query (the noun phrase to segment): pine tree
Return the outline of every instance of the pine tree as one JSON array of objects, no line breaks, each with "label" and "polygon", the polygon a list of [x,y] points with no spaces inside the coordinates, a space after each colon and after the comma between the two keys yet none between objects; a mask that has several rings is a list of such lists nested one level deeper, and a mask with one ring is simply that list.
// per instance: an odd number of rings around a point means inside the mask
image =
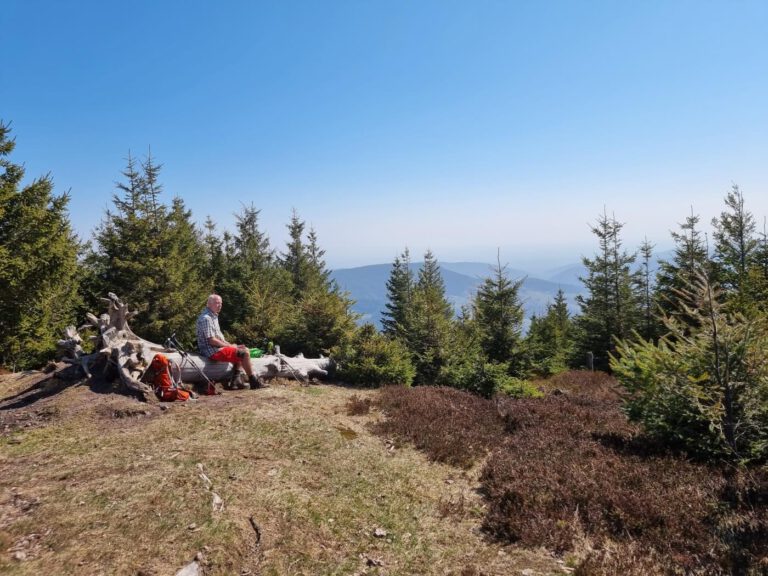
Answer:
[{"label": "pine tree", "polygon": [[56,341],[66,326],[75,320],[75,308],[78,304],[78,271],[77,256],[80,245],[71,228],[67,212],[68,194],[54,195],[50,175],[39,178],[27,185],[21,185],[25,169],[7,159],[15,147],[15,141],[9,138],[10,127],[0,121],[0,364],[14,369],[38,367],[53,355]]},{"label": "pine tree", "polygon": [[658,305],[665,314],[671,314],[681,311],[679,306],[681,291],[685,290],[690,286],[697,274],[709,268],[709,262],[702,232],[697,228],[700,218],[691,211],[691,215],[686,218],[685,222],[680,224],[680,231],[670,233],[675,244],[674,255],[672,261],[660,261],[656,282],[656,300]]},{"label": "pine tree", "polygon": [[655,300],[654,283],[652,277],[650,264],[653,254],[654,245],[645,238],[639,249],[641,260],[641,264],[637,276],[638,290],[640,298],[640,309],[641,319],[638,331],[641,336],[646,339],[653,339],[658,336],[659,328],[659,324],[656,318],[655,307]]},{"label": "pine tree", "polygon": [[262,337],[266,334],[254,334],[253,322],[257,315],[255,310],[250,307],[253,302],[252,292],[259,289],[265,277],[274,266],[275,261],[274,252],[266,235],[260,228],[259,223],[260,210],[251,205],[245,206],[235,215],[236,229],[234,236],[225,236],[223,243],[224,252],[222,276],[216,287],[225,303],[220,316],[220,322],[231,329],[236,340],[243,341],[250,341],[255,337]]},{"label": "pine tree", "polygon": [[596,224],[590,228],[598,238],[599,250],[593,259],[583,258],[588,274],[586,278],[581,278],[587,290],[587,296],[577,295],[577,301],[581,308],[581,313],[576,320],[576,341],[574,364],[582,364],[588,353],[594,354],[594,364],[596,368],[604,369],[608,368],[609,355],[615,350],[614,338],[625,338],[638,327],[639,307],[636,276],[631,272],[630,267],[636,260],[636,255],[630,254],[623,250],[620,235],[623,225],[604,212]]},{"label": "pine tree", "polygon": [[497,264],[493,271],[493,275],[485,279],[479,288],[473,302],[474,316],[480,331],[482,347],[489,360],[496,362],[510,362],[519,352],[518,348],[522,331],[523,309],[519,297],[519,291],[524,279],[513,281],[507,277],[506,266],[502,266],[497,257]]},{"label": "pine tree", "polygon": [[282,254],[281,264],[283,268],[289,272],[293,283],[293,295],[297,300],[308,286],[310,281],[309,263],[303,239],[303,234],[305,226],[305,222],[300,219],[295,209],[293,210],[291,220],[287,227],[289,232],[289,241],[286,247],[286,252]]},{"label": "pine tree", "polygon": [[260,305],[263,310],[267,309],[263,294],[268,292],[278,299],[270,308],[285,320],[282,325],[272,324],[273,336],[281,342],[285,351],[289,353],[302,352],[306,354],[327,354],[335,350],[354,333],[357,316],[352,310],[353,302],[347,293],[341,291],[335,282],[329,280],[330,272],[322,259],[324,252],[320,247],[316,233],[311,230],[306,243],[303,235],[305,224],[294,210],[288,228],[290,237],[286,250],[279,262],[278,271],[264,275],[258,282],[259,290],[252,290],[248,300]]},{"label": "pine tree", "polygon": [[176,330],[179,336],[189,340],[194,332],[195,303],[203,302],[209,284],[203,280],[205,252],[189,213],[180,199],[175,199],[170,209],[160,201],[161,186],[159,182],[160,166],[149,156],[138,166],[130,153],[123,174],[125,181],[117,184],[118,193],[113,196],[115,211],[108,211],[96,235],[97,247],[88,260],[97,269],[98,279],[90,298],[102,295],[109,291],[116,293],[140,312],[131,324],[134,331],[151,340],[161,341]]},{"label": "pine tree", "polygon": [[330,273],[323,258],[325,254],[325,250],[321,249],[318,242],[317,232],[311,226],[307,236],[307,242],[305,246],[305,250],[308,266],[308,273],[309,281],[320,286],[331,287]]},{"label": "pine tree", "polygon": [[619,345],[620,353],[611,362],[615,374],[631,393],[627,400],[626,410],[631,419],[642,422],[647,433],[673,446],[682,447],[687,453],[702,455],[711,459],[725,458],[740,463],[751,461],[764,462],[768,456],[768,332],[767,317],[748,318],[738,312],[729,312],[719,301],[717,288],[711,284],[705,273],[700,273],[689,288],[685,301],[693,303],[688,312],[695,318],[693,322],[682,322],[679,316],[668,316],[663,319],[668,333],[656,343],[639,339],[622,340]]},{"label": "pine tree", "polygon": [[396,257],[393,263],[387,283],[387,301],[385,305],[385,309],[382,313],[382,330],[384,334],[407,343],[410,331],[413,312],[413,294],[415,282],[410,260],[409,249],[406,247],[402,254]]},{"label": "pine tree", "polygon": [[204,226],[205,232],[203,238],[203,244],[205,248],[205,256],[204,277],[208,279],[209,292],[214,292],[218,291],[222,280],[225,276],[226,272],[226,260],[223,247],[225,242],[216,234],[216,225],[210,216],[207,216]]},{"label": "pine tree", "polygon": [[428,250],[424,257],[424,262],[419,272],[413,295],[413,316],[411,333],[408,338],[408,347],[411,352],[417,375],[415,380],[417,384],[434,384],[438,374],[446,359],[448,341],[453,313],[452,307],[445,297],[445,288],[439,265],[432,252]]},{"label": "pine tree", "polygon": [[566,298],[562,289],[558,289],[555,300],[548,305],[545,315],[538,317],[533,317],[527,333],[524,345],[528,367],[531,372],[539,376],[548,376],[564,370],[572,354],[573,344],[573,329]]},{"label": "pine tree", "polygon": [[712,220],[712,224],[714,229],[713,236],[715,243],[714,261],[715,267],[715,276],[719,284],[726,291],[726,297],[737,295],[745,286],[749,269],[753,262],[758,243],[755,233],[755,223],[754,218],[750,212],[746,210],[743,196],[738,186],[733,184],[732,190],[725,197],[726,210],[719,217]]}]

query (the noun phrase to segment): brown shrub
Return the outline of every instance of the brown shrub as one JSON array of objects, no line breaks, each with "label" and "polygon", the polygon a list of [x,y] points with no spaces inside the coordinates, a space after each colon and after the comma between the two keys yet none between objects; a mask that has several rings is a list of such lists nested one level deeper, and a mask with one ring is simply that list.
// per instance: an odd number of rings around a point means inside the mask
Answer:
[{"label": "brown shrub", "polygon": [[494,539],[573,554],[580,561],[575,572],[581,576],[665,574],[768,574],[768,469],[733,470],[691,462],[661,445],[650,443],[621,411],[621,390],[610,376],[601,373],[573,371],[554,377],[543,389],[563,391],[540,399],[495,398],[492,402],[454,389],[420,387],[412,389],[394,387],[382,390],[379,405],[389,418],[378,431],[412,442],[434,459],[465,467],[495,447],[479,478],[488,506],[483,528]]},{"label": "brown shrub", "polygon": [[570,370],[556,375],[549,379],[538,383],[544,392],[549,392],[555,390],[561,390],[573,394],[587,397],[597,400],[619,400],[622,395],[622,389],[615,379],[605,372],[580,370]]},{"label": "brown shrub", "polygon": [[504,423],[493,403],[467,392],[445,387],[423,387],[409,388],[390,386],[381,389],[378,406],[389,417],[377,426],[377,432],[411,442],[434,460],[462,467],[469,467],[497,443],[504,430]]},{"label": "brown shrub", "polygon": [[371,399],[367,398],[361,398],[356,394],[351,397],[347,403],[347,414],[351,416],[362,415],[369,414],[372,403]]}]

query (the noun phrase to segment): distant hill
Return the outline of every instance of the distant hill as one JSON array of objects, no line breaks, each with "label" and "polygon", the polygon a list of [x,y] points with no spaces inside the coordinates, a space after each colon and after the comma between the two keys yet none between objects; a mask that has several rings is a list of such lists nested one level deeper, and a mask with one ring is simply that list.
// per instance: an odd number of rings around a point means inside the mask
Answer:
[{"label": "distant hill", "polygon": [[[386,285],[393,264],[378,264],[352,268],[333,270],[331,276],[356,302],[354,310],[362,315],[362,322],[371,322],[380,328],[381,314],[386,302]],[[525,278],[519,294],[525,310],[526,327],[531,316],[542,314],[554,298],[560,287],[564,292],[573,313],[576,309],[575,298],[583,289],[580,283],[559,282],[528,276],[525,271],[517,269],[507,269],[507,276],[514,280]],[[483,279],[491,275],[493,266],[487,263],[471,262],[441,262],[440,267],[446,290],[446,296],[458,312],[462,306],[468,303]],[[412,263],[411,267],[416,275],[422,263]]]}]

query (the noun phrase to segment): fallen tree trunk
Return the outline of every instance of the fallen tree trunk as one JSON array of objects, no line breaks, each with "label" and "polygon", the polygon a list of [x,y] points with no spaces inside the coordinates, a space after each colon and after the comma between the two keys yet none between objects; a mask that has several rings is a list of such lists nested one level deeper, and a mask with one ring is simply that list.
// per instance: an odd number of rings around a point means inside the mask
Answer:
[{"label": "fallen tree trunk", "polygon": [[[78,328],[70,326],[65,330],[64,339],[58,341],[58,347],[64,361],[79,365],[88,377],[92,377],[92,371],[96,365],[103,362],[102,376],[107,377],[114,367],[121,383],[127,390],[145,400],[154,400],[155,396],[152,386],[141,381],[147,367],[157,353],[162,353],[181,367],[181,381],[187,383],[202,383],[207,378],[213,381],[228,381],[233,374],[233,364],[212,361],[200,355],[163,346],[146,340],[133,333],[127,322],[135,315],[114,293],[109,293],[108,298],[102,298],[108,305],[108,312],[98,317],[92,314],[87,314],[88,323]],[[307,382],[311,379],[325,377],[334,365],[330,358],[309,359],[302,356],[290,357],[280,354],[278,348],[276,354],[250,359],[254,375],[265,380],[280,377]],[[97,351],[91,354],[84,354],[79,331],[87,329],[96,329],[99,333],[90,337]]]}]

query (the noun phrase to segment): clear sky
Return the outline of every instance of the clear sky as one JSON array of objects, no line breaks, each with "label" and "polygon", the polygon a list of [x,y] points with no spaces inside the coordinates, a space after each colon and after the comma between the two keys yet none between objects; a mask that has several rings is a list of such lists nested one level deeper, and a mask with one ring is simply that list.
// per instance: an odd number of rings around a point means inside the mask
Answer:
[{"label": "clear sky", "polygon": [[632,248],[646,235],[661,248],[670,247],[669,233],[693,209],[707,222],[721,211],[724,194],[737,182],[760,224],[768,212],[768,1],[549,1],[294,1],[264,2],[3,0],[0,4],[0,119],[11,123],[17,146],[12,159],[26,164],[28,178],[51,172],[58,192],[71,191],[70,218],[81,237],[88,238],[108,208],[128,152],[140,157],[149,151],[162,164],[166,201],[180,195],[201,224],[209,214],[222,230],[233,228],[234,213],[252,202],[260,210],[263,228],[281,249],[292,208],[316,230],[330,267],[389,262],[407,245],[417,260],[428,247],[442,260],[495,261],[497,247],[512,267],[575,261],[595,248],[588,225],[605,208],[624,223],[625,244]]}]

